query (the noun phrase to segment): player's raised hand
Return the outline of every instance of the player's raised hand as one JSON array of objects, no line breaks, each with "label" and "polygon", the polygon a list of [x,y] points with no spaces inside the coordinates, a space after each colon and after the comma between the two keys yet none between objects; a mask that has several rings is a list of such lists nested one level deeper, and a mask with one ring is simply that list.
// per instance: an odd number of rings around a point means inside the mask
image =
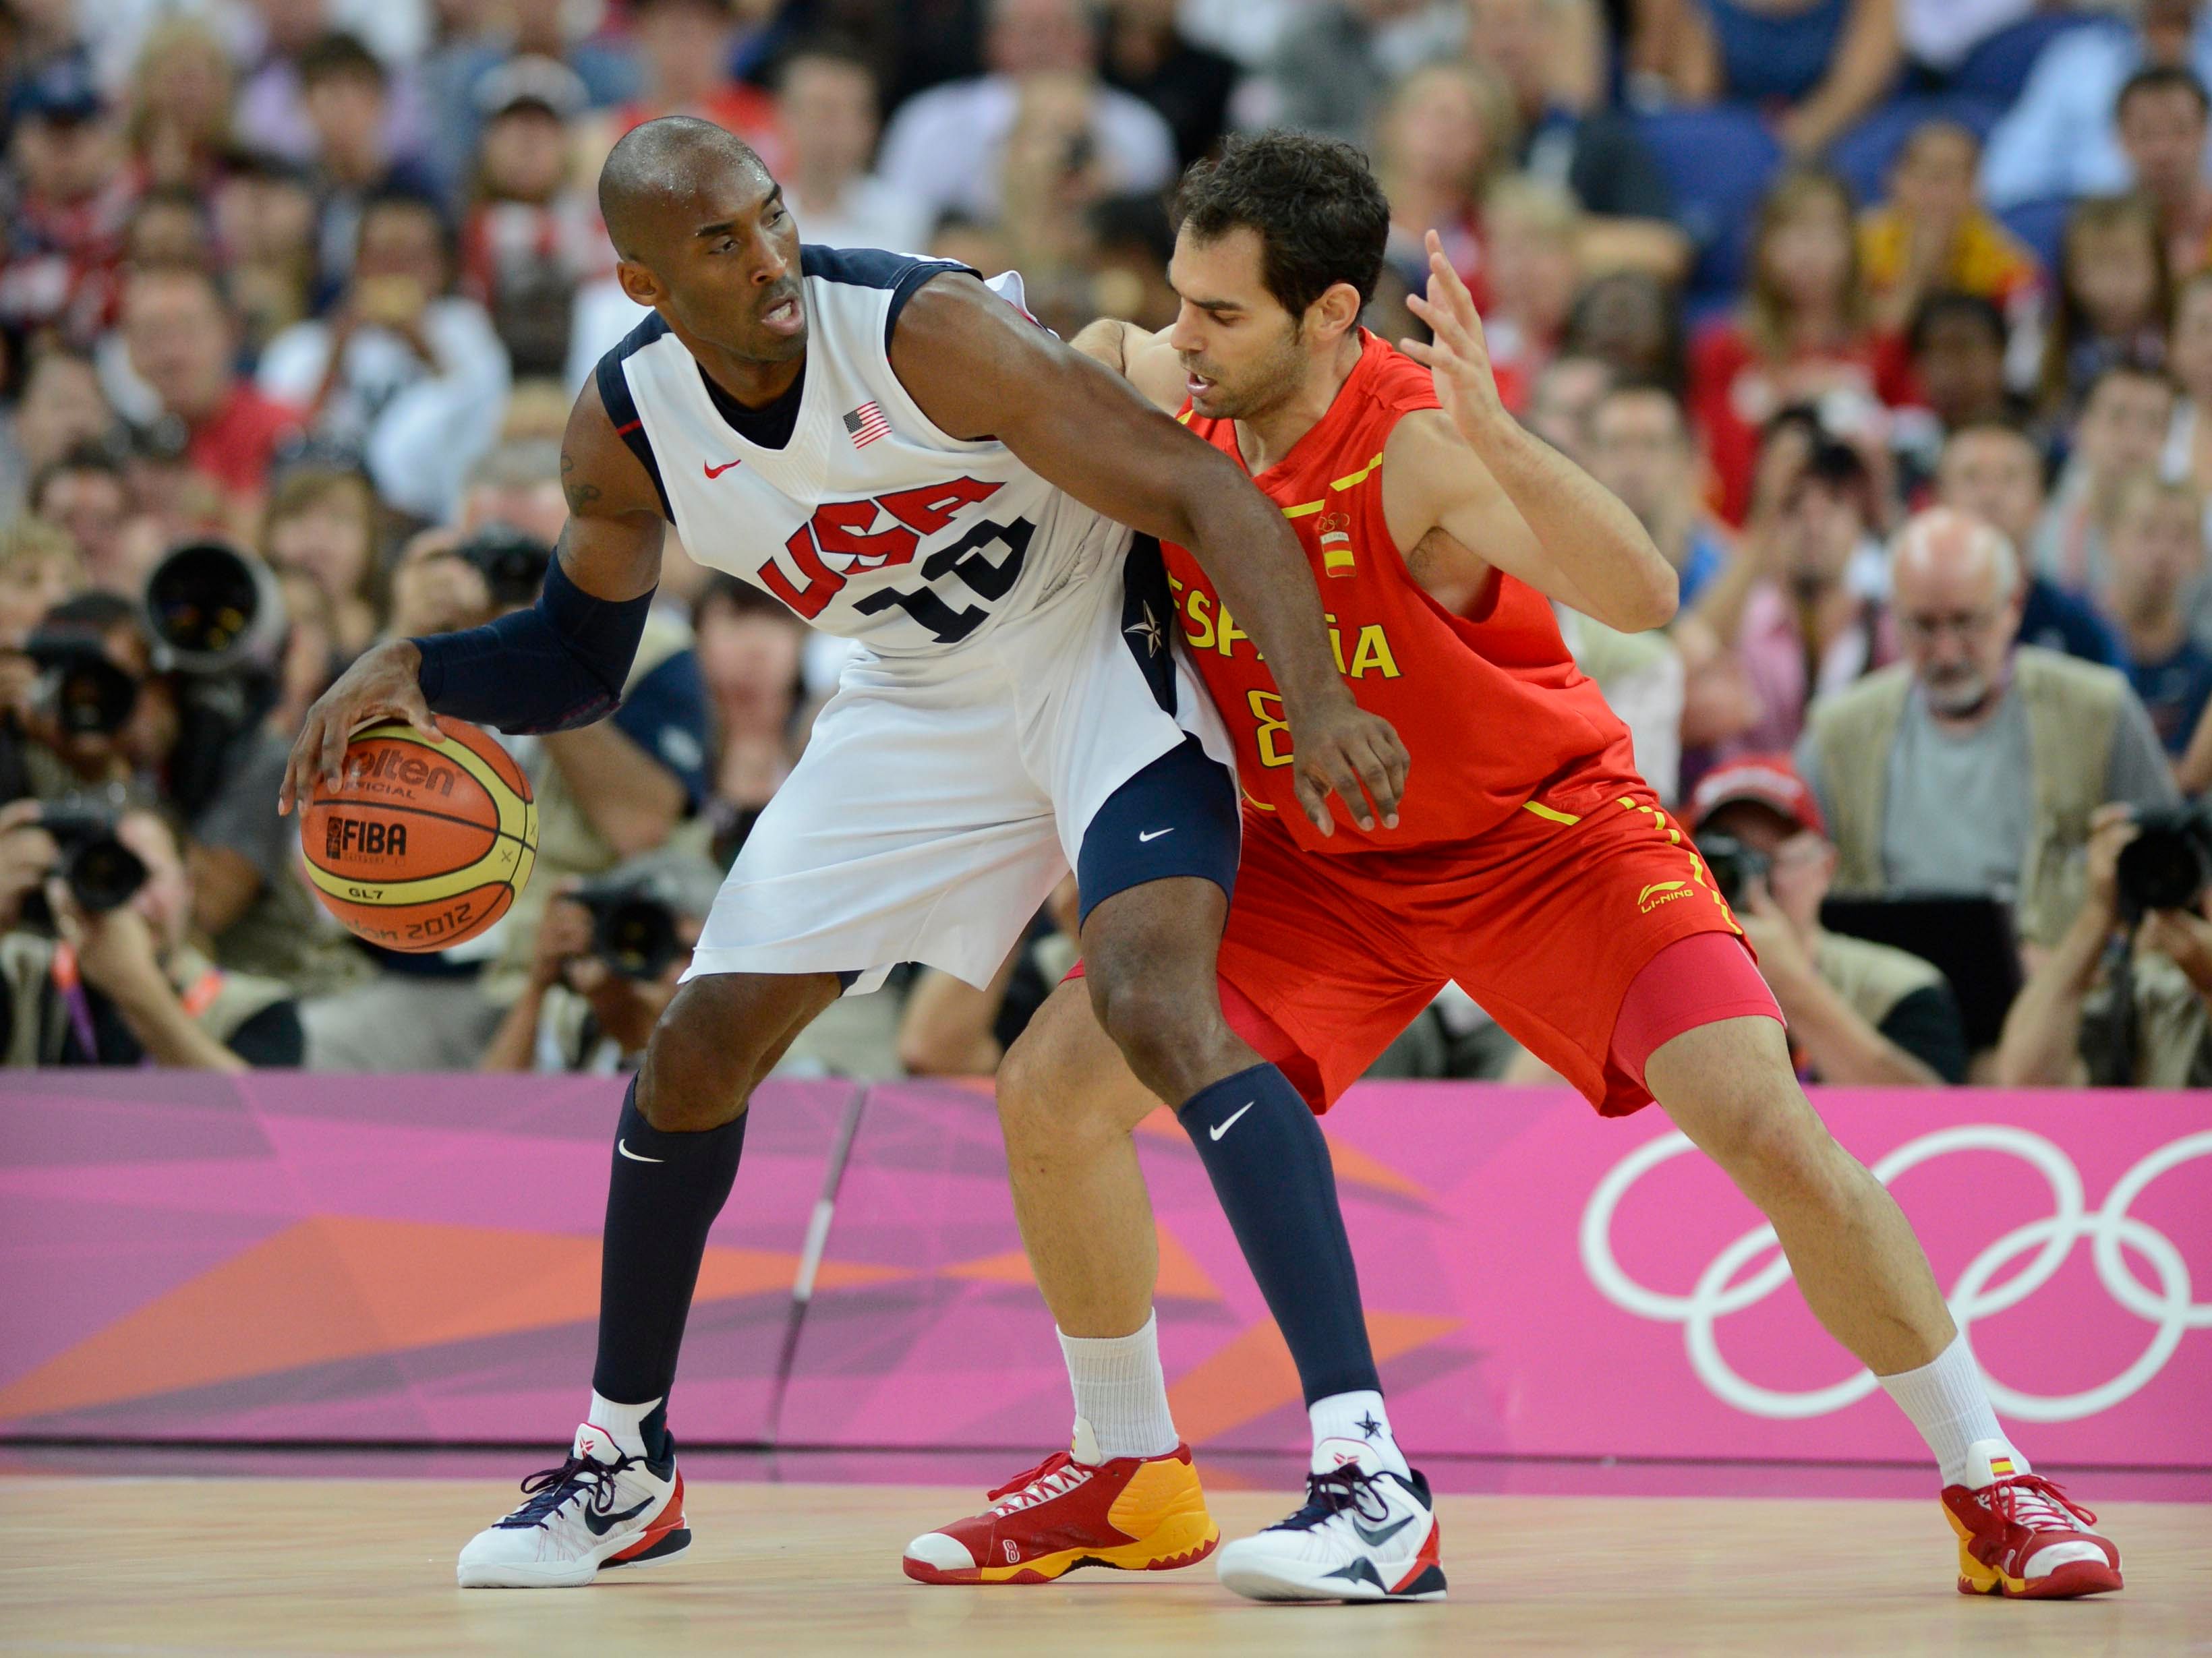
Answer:
[{"label": "player's raised hand", "polygon": [[363,725],[387,719],[404,720],[433,741],[441,737],[422,694],[418,679],[420,650],[408,640],[392,640],[374,647],[360,657],[310,708],[292,750],[278,802],[280,817],[311,798],[319,777],[335,784],[340,777],[346,742]]},{"label": "player's raised hand", "polygon": [[1364,829],[1372,829],[1378,816],[1385,827],[1395,828],[1411,758],[1391,723],[1360,708],[1347,695],[1316,712],[1303,712],[1292,720],[1295,793],[1310,820],[1323,836],[1334,835],[1334,823],[1328,802],[1331,793],[1341,798],[1354,821]]},{"label": "player's raised hand", "polygon": [[1439,235],[1432,229],[1425,238],[1430,268],[1425,295],[1408,295],[1407,307],[1432,330],[1431,344],[1402,338],[1399,348],[1415,361],[1430,367],[1441,408],[1465,435],[1473,438],[1480,426],[1506,415],[1497,388],[1482,324],[1468,288],[1444,256]]}]

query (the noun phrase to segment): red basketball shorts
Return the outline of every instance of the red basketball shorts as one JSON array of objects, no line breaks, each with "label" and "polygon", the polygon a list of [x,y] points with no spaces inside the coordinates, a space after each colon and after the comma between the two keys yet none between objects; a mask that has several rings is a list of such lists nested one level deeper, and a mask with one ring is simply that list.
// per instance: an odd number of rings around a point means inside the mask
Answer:
[{"label": "red basketball shorts", "polygon": [[[1332,856],[1301,853],[1280,829],[1248,813],[1243,856],[1219,960],[1224,1009],[1233,1027],[1291,1078],[1317,1110],[1328,1108],[1450,980],[1455,981],[1518,1042],[1577,1087],[1603,1114],[1626,1114],[1651,1101],[1641,1078],[1642,1051],[1616,1052],[1616,1024],[1632,985],[1638,993],[1633,1029],[1652,1046],[1698,1024],[1749,1014],[1781,1017],[1729,909],[1683,830],[1618,751],[1555,778],[1510,817],[1468,843]],[[1638,978],[1662,950],[1702,934],[1738,941],[1742,951],[1678,950],[1642,985]]]}]

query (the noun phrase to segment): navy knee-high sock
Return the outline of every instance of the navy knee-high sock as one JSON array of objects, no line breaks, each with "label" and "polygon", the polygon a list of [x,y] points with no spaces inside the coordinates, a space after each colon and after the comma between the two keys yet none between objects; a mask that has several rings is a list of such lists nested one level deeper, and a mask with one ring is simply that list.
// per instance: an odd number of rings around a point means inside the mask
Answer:
[{"label": "navy knee-high sock", "polygon": [[704,1133],[667,1133],[651,1127],[637,1108],[635,1077],[624,1101],[611,1161],[611,1171],[603,1243],[601,1300],[593,1389],[609,1400],[637,1404],[666,1398],[672,1383],[686,1321],[710,1227],[732,1189],[743,1145],[746,1116]]},{"label": "navy knee-high sock", "polygon": [[1262,1063],[1203,1089],[1179,1108],[1178,1118],[1194,1142],[1249,1265],[1297,1364],[1307,1402],[1341,1393],[1380,1389],[1326,1142],[1304,1098],[1276,1066]]}]

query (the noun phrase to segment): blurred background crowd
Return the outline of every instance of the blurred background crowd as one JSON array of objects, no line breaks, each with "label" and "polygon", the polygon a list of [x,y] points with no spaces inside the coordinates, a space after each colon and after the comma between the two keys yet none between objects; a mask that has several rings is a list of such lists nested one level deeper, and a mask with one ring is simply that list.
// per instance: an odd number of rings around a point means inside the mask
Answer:
[{"label": "blurred background crowd", "polygon": [[[1294,125],[1364,145],[1394,203],[1391,267],[1368,322],[1389,337],[1422,333],[1403,303],[1432,228],[1478,297],[1509,406],[1622,497],[1681,572],[1682,610],[1668,629],[1630,637],[1563,616],[1570,646],[1632,726],[1643,769],[1695,833],[1762,955],[1808,1075],[1835,1082],[2212,1084],[2212,827],[2191,803],[2212,783],[2212,6],[2157,0],[2106,8],[1979,0],[0,0],[5,216],[0,275],[0,998],[10,1063],[611,1069],[635,1063],[730,859],[793,765],[842,658],[768,596],[691,562],[676,544],[622,712],[599,726],[509,744],[535,780],[544,846],[525,902],[484,939],[441,956],[391,956],[354,943],[307,896],[276,784],[305,708],[374,640],[473,624],[533,598],[562,521],[558,440],[574,392],[640,314],[618,289],[592,186],[611,142],[657,114],[701,114],[744,136],[781,179],[806,241],[920,250],[1025,276],[1032,306],[1065,336],[1098,314],[1170,323],[1169,194],[1180,169],[1236,128]],[[836,1008],[784,1063],[857,1074],[986,1073],[1074,953],[1059,901],[983,992],[925,971]],[[1478,1006],[1448,993],[1383,1060],[1395,1075],[1533,1075]]]}]

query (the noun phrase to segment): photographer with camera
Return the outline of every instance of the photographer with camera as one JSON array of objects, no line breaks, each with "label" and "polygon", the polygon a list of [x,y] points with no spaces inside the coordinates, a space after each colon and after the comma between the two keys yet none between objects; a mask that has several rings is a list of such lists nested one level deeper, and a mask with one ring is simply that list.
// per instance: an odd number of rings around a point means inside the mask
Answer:
[{"label": "photographer with camera", "polygon": [[1784,1015],[1802,1074],[1833,1084],[1929,1086],[1966,1080],[1967,1042],[1958,1003],[1944,975],[1930,963],[1899,948],[1826,931],[1819,916],[1838,862],[1816,800],[1785,755],[1748,756],[1708,774],[1694,793],[1689,815],[1696,844],[1718,890],[1731,905]]},{"label": "photographer with camera", "polygon": [[611,1072],[632,1069],[639,1063],[656,1022],[675,991],[722,878],[712,863],[693,854],[663,851],[631,860],[598,882],[565,882],[549,904],[538,928],[525,988],[484,1052],[480,1070]]},{"label": "photographer with camera", "polygon": [[298,1008],[288,987],[272,979],[224,971],[189,944],[193,890],[175,833],[158,811],[134,806],[115,814],[95,807],[24,800],[0,808],[0,1022],[9,1066],[155,1065],[213,1071],[298,1066],[305,1048]]},{"label": "photographer with camera", "polygon": [[2145,812],[2116,803],[2096,811],[2087,850],[2087,898],[2066,933],[2039,962],[2006,1018],[1997,1055],[1996,1082],[2010,1086],[2063,1085],[2136,1086],[2170,1089],[2212,1087],[2212,811],[2202,805]]}]

